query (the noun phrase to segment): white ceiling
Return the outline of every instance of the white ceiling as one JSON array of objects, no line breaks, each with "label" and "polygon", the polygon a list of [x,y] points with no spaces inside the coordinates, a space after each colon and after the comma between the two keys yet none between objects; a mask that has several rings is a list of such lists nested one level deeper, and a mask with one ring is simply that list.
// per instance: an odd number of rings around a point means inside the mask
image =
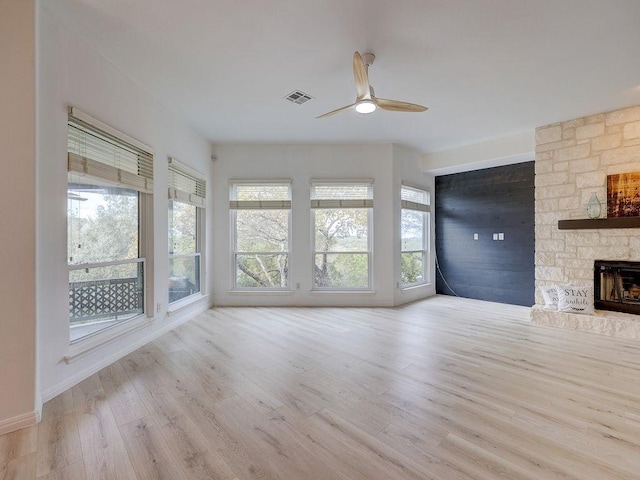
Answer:
[{"label": "white ceiling", "polygon": [[[435,152],[527,131],[546,124],[640,103],[640,0],[172,0],[44,0],[43,5],[113,63],[204,136],[216,143],[297,143],[396,142],[425,153]],[[351,62],[354,50],[376,53],[375,64],[369,69],[370,80],[378,96],[427,105],[429,110],[423,113],[377,112],[366,117],[351,111],[319,120],[316,116],[354,101],[355,93]],[[295,105],[282,98],[297,88],[316,98],[303,105]]]}]

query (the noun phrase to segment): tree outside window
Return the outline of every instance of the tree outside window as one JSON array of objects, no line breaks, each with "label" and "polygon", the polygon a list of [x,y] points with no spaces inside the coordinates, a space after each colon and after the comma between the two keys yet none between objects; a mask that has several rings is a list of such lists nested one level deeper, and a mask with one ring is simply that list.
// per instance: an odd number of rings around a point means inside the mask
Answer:
[{"label": "tree outside window", "polygon": [[147,148],[113,129],[70,107],[68,119],[67,154],[68,181],[67,190],[67,256],[68,264],[70,341],[73,342],[102,331],[145,313],[145,301],[153,302],[152,294],[145,298],[145,259],[146,240],[143,234],[150,218],[144,205],[149,205],[153,191],[153,156]]},{"label": "tree outside window", "polygon": [[427,276],[427,248],[429,213],[429,195],[427,191],[418,188],[402,185],[401,190],[401,279],[402,286],[406,287],[425,283]]},{"label": "tree outside window", "polygon": [[199,230],[198,207],[178,201],[170,200],[168,221],[169,229],[169,304],[200,292],[200,262],[201,258],[199,250]]},{"label": "tree outside window", "polygon": [[202,291],[202,245],[204,245],[204,229],[206,198],[206,182],[204,176],[183,163],[173,158],[169,158],[168,165],[168,194],[169,198],[168,221],[169,270],[168,287],[169,304],[185,299]]},{"label": "tree outside window", "polygon": [[234,229],[233,248],[234,276],[234,287],[240,289],[288,289],[290,221],[291,211],[291,198],[290,183],[277,183],[234,183],[231,187],[230,207]]},{"label": "tree outside window", "polygon": [[373,203],[372,196],[372,185],[368,182],[314,182],[311,189],[314,230],[314,289],[369,289],[371,285],[370,271],[371,253],[370,229]]}]

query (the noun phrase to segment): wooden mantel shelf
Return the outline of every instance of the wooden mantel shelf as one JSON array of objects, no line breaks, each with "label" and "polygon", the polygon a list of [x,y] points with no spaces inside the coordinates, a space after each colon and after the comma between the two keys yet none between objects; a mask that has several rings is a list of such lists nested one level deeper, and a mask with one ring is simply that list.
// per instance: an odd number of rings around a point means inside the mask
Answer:
[{"label": "wooden mantel shelf", "polygon": [[613,218],[585,219],[558,220],[558,230],[585,229],[604,229],[627,228],[640,228],[640,217],[617,217]]}]

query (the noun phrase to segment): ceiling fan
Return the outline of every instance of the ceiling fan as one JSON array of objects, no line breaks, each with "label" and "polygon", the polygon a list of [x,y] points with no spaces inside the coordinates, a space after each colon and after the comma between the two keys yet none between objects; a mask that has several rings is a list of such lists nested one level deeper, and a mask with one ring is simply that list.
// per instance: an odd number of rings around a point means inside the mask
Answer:
[{"label": "ceiling fan", "polygon": [[427,110],[427,107],[407,102],[379,98],[375,96],[373,87],[370,86],[368,76],[368,67],[372,65],[376,55],[370,53],[366,53],[362,55],[356,51],[353,58],[353,68],[357,94],[356,100],[353,104],[339,108],[321,115],[315,118],[322,118],[327,117],[348,109],[354,108],[359,113],[366,114],[374,112],[378,108],[391,111],[408,112],[422,112]]}]

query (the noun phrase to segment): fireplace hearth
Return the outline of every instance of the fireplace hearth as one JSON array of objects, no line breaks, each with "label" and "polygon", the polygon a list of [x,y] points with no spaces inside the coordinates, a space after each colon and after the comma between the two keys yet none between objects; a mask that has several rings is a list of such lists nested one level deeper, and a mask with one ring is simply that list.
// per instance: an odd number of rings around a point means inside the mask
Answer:
[{"label": "fireplace hearth", "polygon": [[594,265],[594,305],[596,309],[622,312],[640,315],[640,262],[611,261],[595,260]]}]

